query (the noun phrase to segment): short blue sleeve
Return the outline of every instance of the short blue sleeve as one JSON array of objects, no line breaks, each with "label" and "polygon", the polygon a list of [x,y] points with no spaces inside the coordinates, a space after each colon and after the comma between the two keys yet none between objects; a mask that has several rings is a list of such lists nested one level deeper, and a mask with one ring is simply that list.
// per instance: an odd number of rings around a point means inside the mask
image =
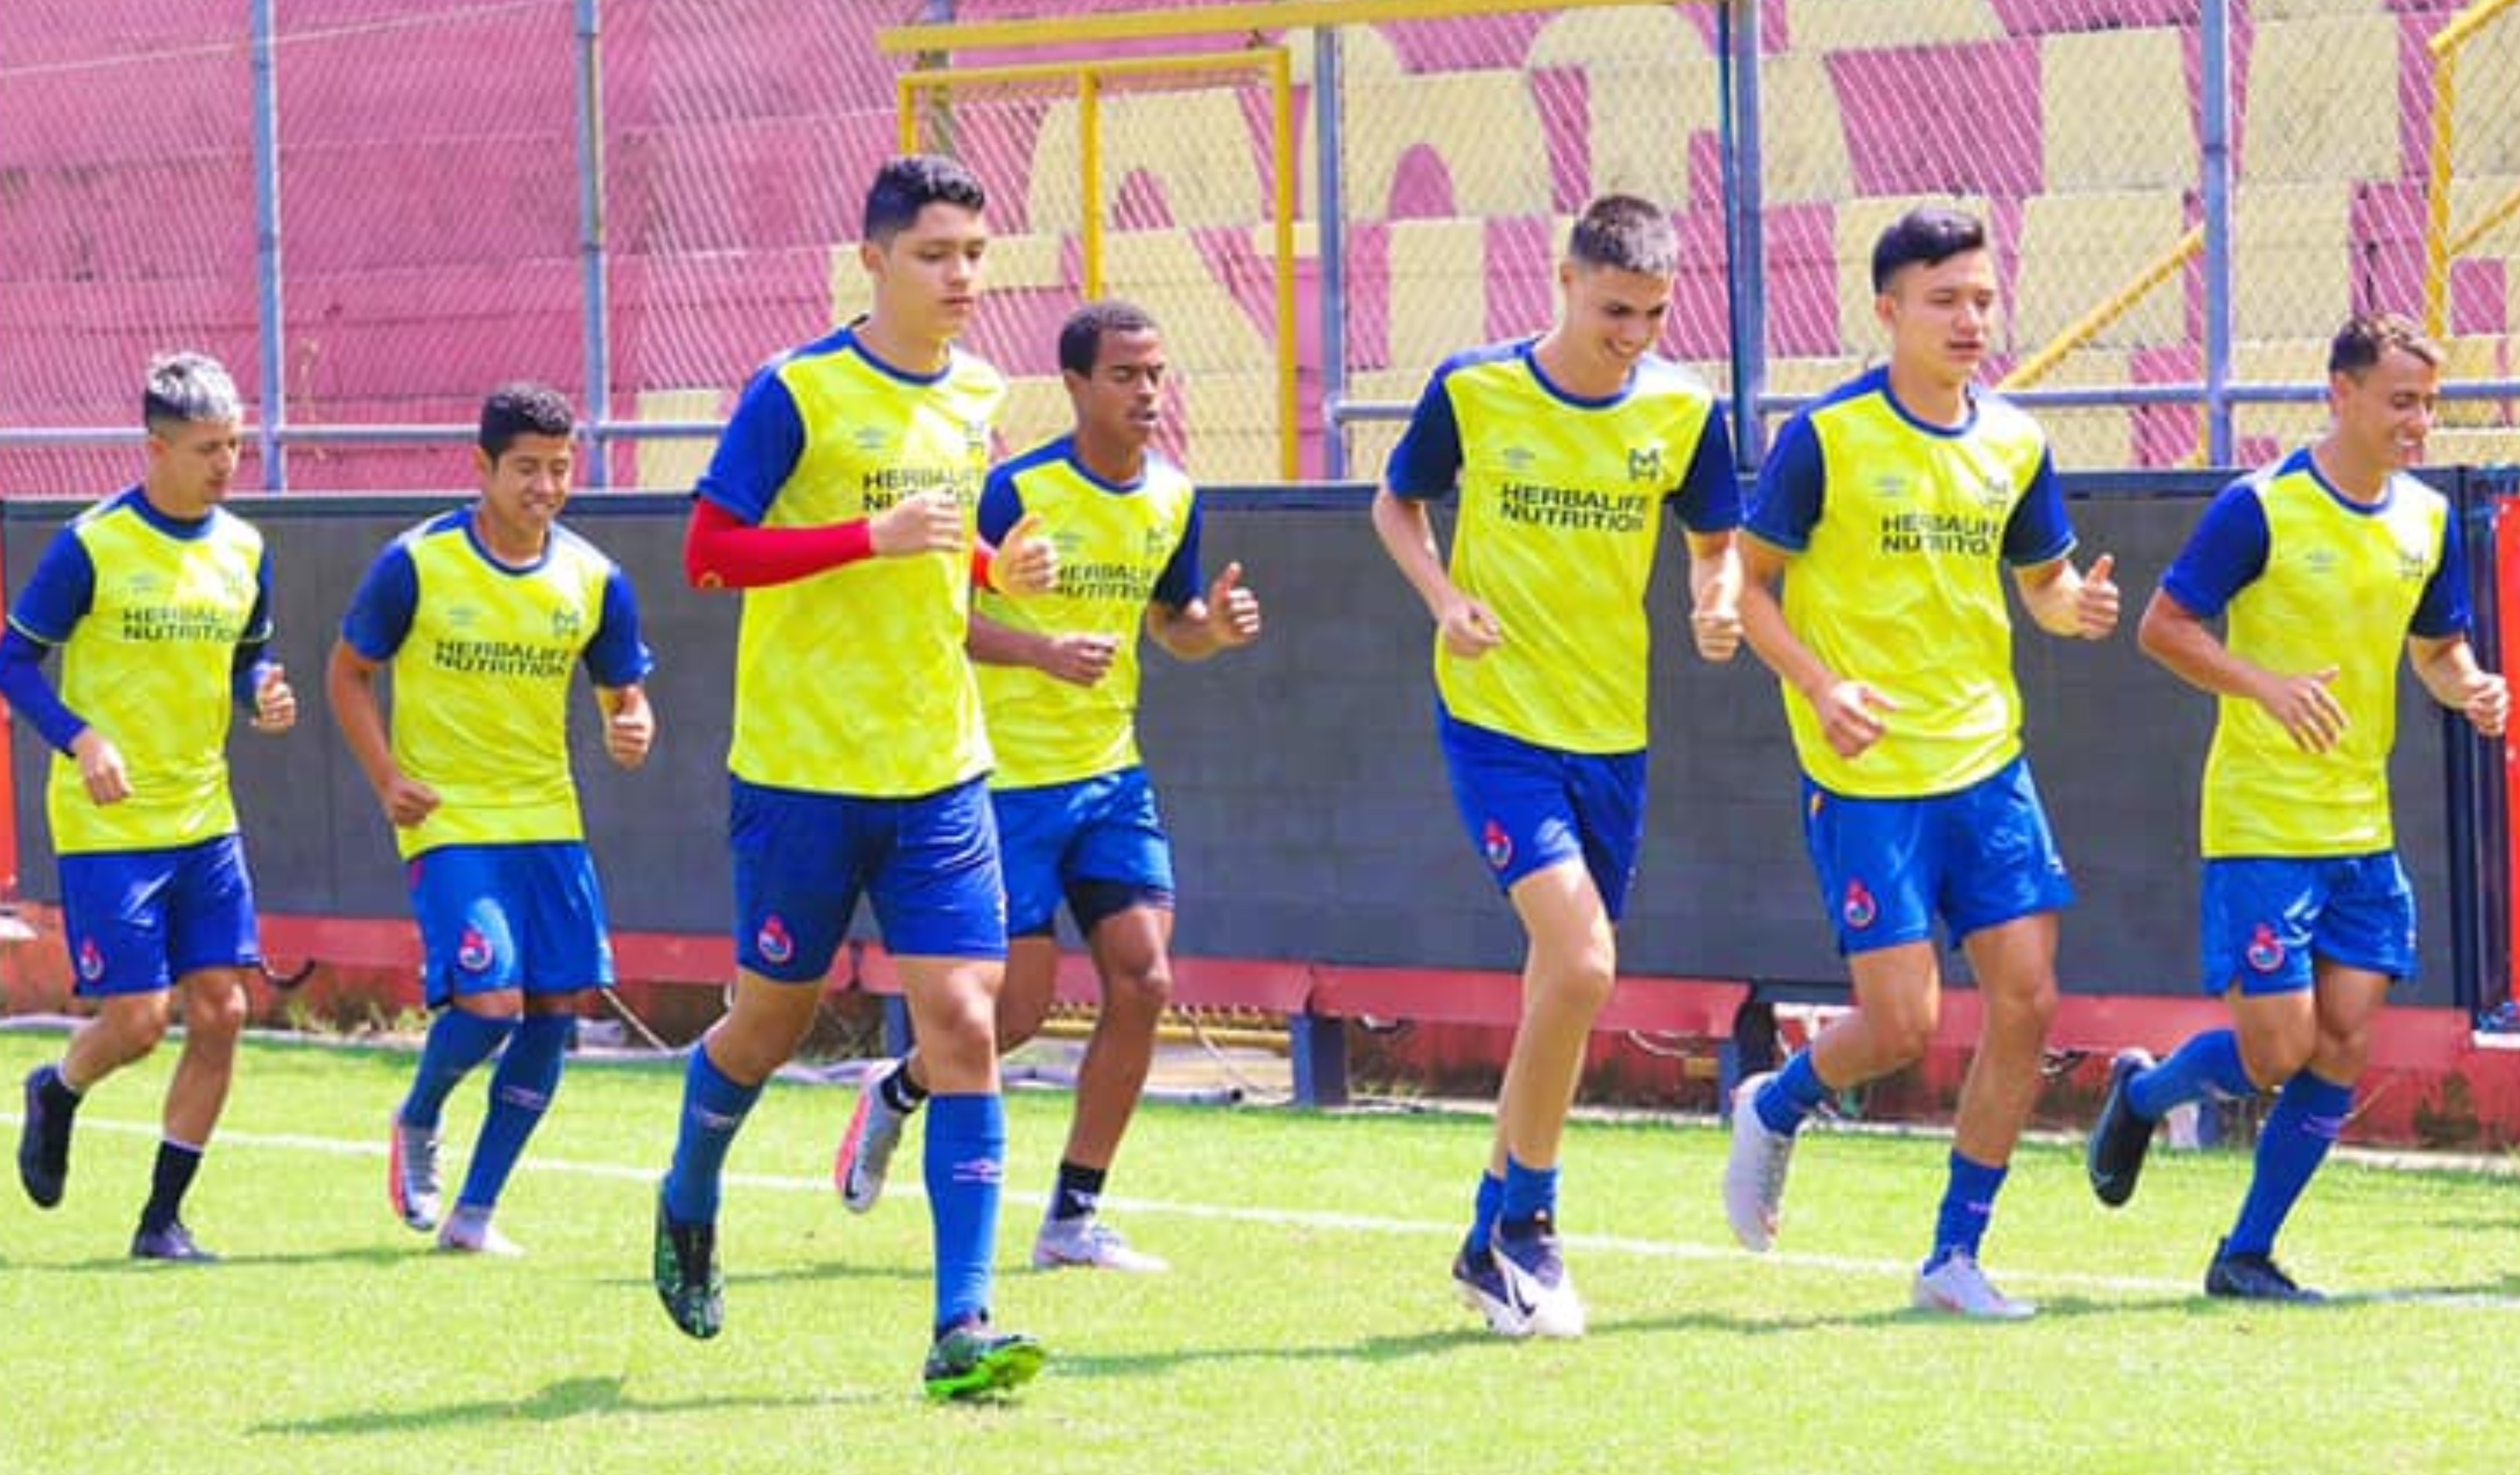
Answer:
[{"label": "short blue sleeve", "polygon": [[2016,567],[2038,567],[2070,553],[2076,540],[2051,454],[2044,450],[2031,484],[2007,520],[2002,546],[2005,560]]},{"label": "short blue sleeve", "polygon": [[1765,542],[1797,553],[1808,548],[1811,532],[1822,515],[1825,467],[1822,448],[1807,414],[1797,414],[1783,425],[1761,467],[1745,525],[1748,530]]},{"label": "short blue sleeve", "polygon": [[775,366],[763,369],[747,384],[697,487],[696,494],[727,511],[748,526],[760,525],[805,449],[805,429],[793,397]]},{"label": "short blue sleeve", "polygon": [[1020,520],[1023,513],[1023,503],[1012,474],[1012,463],[1003,463],[990,471],[985,481],[976,515],[978,535],[993,546],[999,545]]},{"label": "short blue sleeve", "polygon": [[1684,526],[1692,531],[1711,534],[1729,531],[1740,526],[1742,512],[1737,472],[1728,426],[1720,413],[1711,412],[1672,504]]},{"label": "short blue sleeve", "polygon": [[608,574],[599,624],[584,654],[584,661],[595,683],[606,688],[621,688],[643,681],[653,667],[653,658],[642,635],[640,615],[635,592],[626,575],[616,567]]},{"label": "short blue sleeve", "polygon": [[94,564],[81,538],[67,529],[55,535],[26,584],[21,590],[10,616],[10,625],[41,644],[57,647],[67,642],[76,624],[91,610],[94,594]]},{"label": "short blue sleeve", "polygon": [[1395,495],[1418,500],[1450,495],[1456,488],[1463,458],[1460,430],[1447,383],[1451,365],[1437,370],[1412,414],[1408,425],[1386,463],[1385,484]]},{"label": "short blue sleeve", "polygon": [[2426,584],[2410,620],[2409,634],[2434,640],[2467,634],[2472,623],[2462,532],[2454,506],[2445,518],[2442,556]]},{"label": "short blue sleeve", "polygon": [[260,647],[267,644],[273,637],[276,631],[273,610],[273,583],[270,554],[267,546],[258,561],[256,575],[256,600],[249,614],[247,628],[240,641],[241,646]]},{"label": "short blue sleeve", "polygon": [[2162,580],[2162,588],[2183,608],[2200,619],[2218,618],[2240,590],[2263,574],[2271,547],[2271,535],[2263,506],[2253,486],[2244,483],[2228,486],[2213,500]]},{"label": "short blue sleeve", "polygon": [[381,663],[390,660],[408,636],[416,611],[418,592],[416,568],[406,547],[398,540],[379,555],[357,587],[342,622],[341,639],[367,661]]},{"label": "short blue sleeve", "polygon": [[1202,515],[1194,499],[1191,505],[1183,535],[1154,584],[1150,596],[1154,600],[1180,610],[1204,595],[1200,551]]}]

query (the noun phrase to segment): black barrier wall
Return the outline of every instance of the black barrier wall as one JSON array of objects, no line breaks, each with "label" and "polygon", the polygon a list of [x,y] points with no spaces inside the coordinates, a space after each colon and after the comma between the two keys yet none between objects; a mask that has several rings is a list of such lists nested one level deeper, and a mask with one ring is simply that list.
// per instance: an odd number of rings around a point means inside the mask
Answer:
[{"label": "black barrier wall", "polygon": [[[1358,490],[1211,493],[1206,520],[1209,569],[1239,559],[1268,615],[1261,644],[1194,667],[1148,654],[1141,733],[1178,851],[1181,953],[1429,967],[1518,968],[1520,934],[1456,818],[1432,737],[1431,623],[1376,545]],[[2219,477],[2192,475],[2078,484],[2073,507],[2084,558],[2113,550],[2128,605],[2119,638],[2101,645],[2058,640],[2016,621],[2031,759],[2083,899],[2065,920],[2062,978],[2073,992],[2184,992],[2195,986],[2196,789],[2213,705],[2139,655],[2133,634],[2143,604]],[[1843,976],[1801,848],[1796,771],[1775,684],[1747,652],[1721,668],[1697,662],[1686,634],[1680,538],[1668,536],[1658,576],[1649,836],[1621,942],[1628,972],[1837,981]],[[689,591],[679,576],[684,497],[612,493],[582,496],[569,522],[618,559],[636,583],[658,665],[652,681],[661,736],[649,767],[623,775],[602,757],[591,694],[579,706],[573,734],[589,830],[620,930],[715,933],[726,928],[731,893],[723,831],[736,597]],[[246,837],[266,912],[401,918],[406,900],[387,827],[324,711],[321,674],[340,613],[373,553],[392,534],[457,499],[292,496],[237,502],[269,534],[277,578],[278,657],[287,664],[304,714],[295,733],[270,740],[239,726],[231,748]],[[2396,783],[2400,848],[2416,879],[2424,918],[2423,970],[2409,1002],[2452,1002],[2442,721],[2410,679],[2404,683]],[[14,723],[23,892],[42,900],[59,894],[41,813],[46,752],[29,728]],[[74,504],[14,501],[6,507],[6,567],[13,594]],[[830,660],[847,661],[850,631],[832,631]]]}]

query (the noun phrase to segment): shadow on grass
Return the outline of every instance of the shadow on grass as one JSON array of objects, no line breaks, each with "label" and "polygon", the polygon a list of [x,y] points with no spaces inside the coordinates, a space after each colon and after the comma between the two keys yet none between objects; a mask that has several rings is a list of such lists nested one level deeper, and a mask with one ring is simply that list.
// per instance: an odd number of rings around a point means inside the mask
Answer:
[{"label": "shadow on grass", "polygon": [[124,1254],[42,1267],[30,1265],[17,1268],[22,1270],[73,1274],[124,1273],[139,1274],[202,1274],[226,1269],[279,1267],[347,1266],[358,1265],[384,1266],[401,1265],[428,1252],[379,1246],[369,1246],[282,1253],[231,1254],[218,1251],[219,1261],[208,1265],[181,1265],[136,1260]]},{"label": "shadow on grass", "polygon": [[883,1396],[872,1393],[840,1396],[752,1397],[723,1396],[648,1400],[628,1394],[621,1374],[563,1379],[517,1400],[472,1402],[389,1412],[364,1410],[319,1418],[253,1425],[247,1432],[259,1436],[390,1436],[437,1430],[457,1426],[555,1422],[592,1415],[622,1413],[671,1414],[740,1409],[804,1408],[882,1401]]}]

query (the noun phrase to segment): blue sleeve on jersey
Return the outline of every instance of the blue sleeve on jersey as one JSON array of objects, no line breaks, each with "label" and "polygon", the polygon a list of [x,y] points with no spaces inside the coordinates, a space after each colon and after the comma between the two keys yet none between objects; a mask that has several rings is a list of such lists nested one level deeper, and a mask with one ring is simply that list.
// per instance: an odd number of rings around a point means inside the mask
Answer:
[{"label": "blue sleeve on jersey", "polygon": [[1194,499],[1191,505],[1183,535],[1154,584],[1151,594],[1153,600],[1180,610],[1204,595],[1204,580],[1200,552],[1202,514]]},{"label": "blue sleeve on jersey", "polygon": [[608,574],[599,624],[582,658],[599,687],[621,688],[643,681],[654,666],[652,654],[643,638],[635,591],[626,575],[616,567]]},{"label": "blue sleeve on jersey", "polygon": [[2431,640],[2467,634],[2471,623],[2466,567],[2462,534],[2456,510],[2453,506],[2445,518],[2442,557],[2428,579],[2409,623],[2409,634]]},{"label": "blue sleeve on jersey", "polygon": [[256,599],[248,618],[243,641],[253,645],[257,651],[271,640],[276,632],[273,606],[273,584],[270,555],[266,546],[258,562],[256,573]]},{"label": "blue sleeve on jersey", "polygon": [[2201,620],[2221,617],[2232,597],[2264,572],[2272,540],[2263,506],[2251,485],[2237,483],[2217,495],[2163,578],[2162,586],[2181,606]]},{"label": "blue sleeve on jersey", "polygon": [[418,597],[416,568],[407,549],[398,541],[386,548],[374,562],[354,593],[342,622],[341,637],[360,656],[372,662],[386,662],[398,651],[410,631]]},{"label": "blue sleeve on jersey", "polygon": [[258,693],[266,672],[276,665],[265,658],[267,642],[255,640],[240,640],[232,656],[231,680],[232,697],[239,708],[250,712],[257,706]]},{"label": "blue sleeve on jersey", "polygon": [[1023,512],[1023,502],[1009,465],[1004,464],[992,468],[985,481],[977,511],[977,534],[993,546],[998,545],[1020,520]]},{"label": "blue sleeve on jersey", "polygon": [[56,647],[66,643],[80,621],[92,607],[94,592],[94,565],[83,542],[74,532],[65,530],[52,540],[11,611],[10,623],[37,642]]},{"label": "blue sleeve on jersey", "polygon": [[1418,499],[1440,497],[1455,491],[1462,460],[1462,436],[1447,385],[1450,364],[1435,373],[1387,461],[1384,483],[1395,495]]},{"label": "blue sleeve on jersey", "polygon": [[748,525],[759,526],[805,450],[805,428],[790,392],[774,368],[765,368],[747,384],[697,487],[696,494],[719,506]]},{"label": "blue sleeve on jersey", "polygon": [[16,715],[31,723],[49,746],[68,756],[71,744],[88,723],[67,708],[40,668],[50,649],[14,626],[0,635],[0,696]]},{"label": "blue sleeve on jersey", "polygon": [[1711,412],[1672,505],[1686,529],[1701,533],[1718,533],[1732,530],[1741,524],[1741,500],[1735,460],[1728,427],[1722,415]]},{"label": "blue sleeve on jersey", "polygon": [[2008,563],[2021,567],[2037,567],[2068,554],[2076,541],[2051,455],[2045,450],[2029,488],[2015,506],[2007,522],[2003,539],[2003,554]]},{"label": "blue sleeve on jersey", "polygon": [[1820,443],[1807,415],[1797,415],[1784,424],[1761,468],[1745,523],[1749,531],[1772,545],[1798,553],[1808,547],[1811,531],[1822,515],[1825,467]]}]

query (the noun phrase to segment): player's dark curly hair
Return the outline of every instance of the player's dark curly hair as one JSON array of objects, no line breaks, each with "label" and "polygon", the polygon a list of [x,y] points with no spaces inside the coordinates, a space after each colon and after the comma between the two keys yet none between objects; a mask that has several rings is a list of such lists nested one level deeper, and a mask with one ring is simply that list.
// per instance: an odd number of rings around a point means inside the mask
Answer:
[{"label": "player's dark curly hair", "polygon": [[570,402],[557,391],[537,383],[518,382],[500,386],[485,398],[480,417],[477,443],[490,460],[497,461],[520,436],[530,434],[566,438],[573,430],[574,416]]},{"label": "player's dark curly hair", "polygon": [[959,161],[939,155],[894,157],[880,167],[868,192],[864,207],[863,238],[882,246],[916,222],[921,211],[929,204],[948,204],[977,212],[986,208],[986,193],[976,176]]},{"label": "player's dark curly hair", "polygon": [[1131,334],[1157,331],[1153,317],[1136,304],[1120,300],[1102,300],[1087,303],[1072,313],[1063,323],[1058,340],[1058,359],[1061,370],[1084,376],[1092,375],[1102,338],[1111,334]]}]

